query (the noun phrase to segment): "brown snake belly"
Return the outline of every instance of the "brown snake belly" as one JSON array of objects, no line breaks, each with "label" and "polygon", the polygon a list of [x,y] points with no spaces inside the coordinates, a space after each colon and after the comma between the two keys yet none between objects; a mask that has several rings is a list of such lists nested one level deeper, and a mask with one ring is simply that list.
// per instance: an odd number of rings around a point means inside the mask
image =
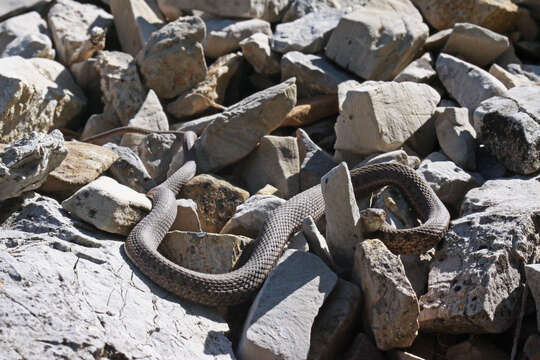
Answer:
[{"label": "brown snake belly", "polygon": [[[186,163],[175,173],[162,184],[152,189],[147,193],[154,203],[150,213],[133,228],[125,243],[125,251],[131,261],[148,277],[158,285],[181,298],[211,306],[231,305],[243,302],[251,298],[260,287],[279,259],[291,235],[308,215],[317,220],[323,216],[325,207],[320,184],[293,197],[270,214],[261,231],[252,254],[244,265],[232,272],[221,274],[207,274],[188,269],[171,262],[159,253],[157,249],[176,217],[176,195],[182,186],[196,174],[196,167],[192,147],[195,138],[194,134],[187,133],[184,137],[184,149],[189,149]],[[393,253],[408,254],[422,253],[436,245],[447,230],[450,218],[448,211],[426,182],[412,169],[403,165],[390,163],[365,166],[351,171],[351,179],[357,197],[363,196],[385,185],[394,185],[401,191],[413,207],[423,223],[417,227],[406,229],[396,229],[384,224],[376,235]]]}]

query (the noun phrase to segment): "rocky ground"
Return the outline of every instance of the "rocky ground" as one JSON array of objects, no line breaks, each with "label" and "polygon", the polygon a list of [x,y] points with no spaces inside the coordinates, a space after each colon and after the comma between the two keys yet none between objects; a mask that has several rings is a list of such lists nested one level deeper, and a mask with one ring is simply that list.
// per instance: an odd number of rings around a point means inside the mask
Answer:
[{"label": "rocky ground", "polygon": [[[540,196],[540,4],[534,0],[268,0],[264,1],[148,0],[9,0],[0,2],[0,359],[10,359],[445,359],[540,359],[540,269]],[[254,300],[232,307],[211,308],[181,300],[152,284],[127,258],[122,244],[133,227],[153,208],[145,193],[178,170],[185,158],[180,137],[157,131],[196,131],[195,151],[198,173],[178,194],[176,221],[158,250],[171,261],[200,272],[221,273],[233,270],[249,253],[268,214],[293,196],[324,180],[325,219],[306,218]],[[349,170],[370,163],[397,162],[413,168],[422,175],[452,214],[450,228],[438,246],[421,255],[396,255],[367,233],[384,219],[400,229],[418,225],[417,216],[396,188],[384,188],[366,198],[355,199]],[[123,126],[146,128],[151,134],[123,133],[88,142],[83,139]]]}]

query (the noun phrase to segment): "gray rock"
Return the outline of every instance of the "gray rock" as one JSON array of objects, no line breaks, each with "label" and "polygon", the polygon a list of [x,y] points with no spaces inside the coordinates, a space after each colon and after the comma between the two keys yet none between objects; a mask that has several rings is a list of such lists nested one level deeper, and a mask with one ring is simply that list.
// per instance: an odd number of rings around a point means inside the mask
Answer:
[{"label": "gray rock", "polygon": [[132,150],[126,147],[120,146],[113,143],[108,143],[103,146],[113,151],[118,155],[118,159],[113,163],[109,169],[111,174],[119,183],[127,186],[140,193],[145,193],[156,185],[155,181],[152,179],[138,155]]},{"label": "gray rock", "polygon": [[5,348],[2,352],[4,359],[55,359],[59,357],[74,359],[92,359],[96,357],[151,358],[169,358],[177,356],[188,359],[234,359],[231,342],[224,335],[229,329],[225,321],[214,310],[177,299],[150,282],[137,270],[128,263],[122,249],[122,241],[100,232],[69,216],[55,200],[35,194],[25,198],[20,209],[15,212],[2,224],[0,234],[0,278],[3,295],[0,301],[0,307],[11,311],[4,312],[0,321]]},{"label": "gray rock", "polygon": [[326,239],[332,254],[338,265],[348,269],[352,267],[354,256],[354,249],[358,242],[363,239],[362,232],[359,222],[360,218],[359,209],[357,205],[351,180],[349,170],[346,163],[341,163],[321,178],[321,188],[325,203],[326,229]]},{"label": "gray rock", "polygon": [[345,15],[345,11],[336,9],[329,9],[310,13],[298,19],[291,22],[278,24],[272,39],[272,50],[281,53],[286,53],[292,51],[299,51],[305,53],[317,53],[323,50],[332,32],[337,26],[341,18]]},{"label": "gray rock", "polygon": [[[82,139],[93,136],[112,129],[123,126],[123,125],[111,104],[105,104],[104,108],[103,113],[91,115],[86,122],[81,136]],[[118,135],[112,136],[100,140],[96,140],[95,144],[104,144],[108,142],[119,144],[122,138],[122,135]]]},{"label": "gray rock", "polygon": [[540,355],[540,335],[538,334],[531,334],[527,339],[524,345],[523,346],[523,352],[526,356],[526,357],[530,359],[534,359]]},{"label": "gray rock", "polygon": [[536,178],[524,178],[517,177],[486,181],[480,188],[473,189],[468,192],[461,206],[461,217],[452,221],[449,231],[444,237],[432,263],[429,278],[428,293],[420,298],[421,305],[420,324],[425,331],[461,334],[466,333],[501,333],[513,326],[520,310],[522,277],[521,271],[524,264],[539,262],[536,247],[540,238],[537,231],[540,193],[540,181]]},{"label": "gray rock", "polygon": [[456,56],[468,62],[481,67],[489,65],[509,47],[509,41],[507,37],[480,26],[468,23],[456,23],[442,51],[445,53]]},{"label": "gray rock", "polygon": [[396,150],[394,151],[372,155],[363,160],[353,167],[356,168],[367,165],[372,164],[376,164],[390,162],[396,162],[410,167],[416,169],[420,164],[420,159],[415,156],[410,156],[403,150]]},{"label": "gray rock", "polygon": [[270,273],[252,305],[248,314],[238,349],[238,356],[245,359],[261,358],[270,359],[303,359],[307,357],[310,346],[311,328],[321,307],[337,282],[337,277],[320,259],[313,255],[302,251],[287,250],[281,258],[275,269]]},{"label": "gray rock", "polygon": [[202,232],[200,221],[197,212],[197,204],[193,200],[189,199],[176,199],[177,207],[177,215],[175,220],[171,226],[170,231],[179,230],[179,231],[198,232]]},{"label": "gray rock", "polygon": [[285,200],[273,195],[258,195],[256,194],[247,199],[246,201],[238,206],[233,216],[224,226],[221,231],[221,233],[237,234],[247,236],[253,238],[257,237],[266,219],[271,212],[286,202]]},{"label": "gray rock", "polygon": [[517,64],[513,63],[506,66],[507,70],[513,74],[517,75],[521,75],[525,76],[535,83],[540,81],[540,65],[524,64]]},{"label": "gray rock", "polygon": [[175,20],[184,14],[184,13],[181,9],[176,6],[176,0],[157,0],[157,4],[160,11],[166,19],[166,20],[171,21]]},{"label": "gray rock", "polygon": [[448,347],[446,354],[446,358],[451,359],[481,359],[504,360],[509,358],[509,354],[502,350],[487,337],[482,338],[483,337],[472,337],[468,340]]},{"label": "gray rock", "polygon": [[37,12],[33,11],[25,14],[13,17],[0,23],[0,57],[15,56],[20,56],[25,58],[40,57],[54,59],[55,53],[46,23]]},{"label": "gray rock", "polygon": [[[234,163],[247,155],[254,149],[261,138],[276,129],[296,103],[296,92],[295,79],[290,79],[282,83],[252,95],[232,106],[227,108],[224,112],[215,116],[211,124],[202,133],[195,145],[197,164],[200,172],[209,172],[217,170],[227,165]],[[236,139],[234,143],[229,142],[232,137]]]},{"label": "gray rock", "polygon": [[128,235],[131,230],[152,208],[152,203],[146,196],[118,183],[114,179],[104,176],[102,176],[83,187],[70,197],[62,202],[62,206],[73,215],[93,225],[98,229],[112,233],[124,235]]},{"label": "gray rock", "polygon": [[447,41],[453,30],[450,28],[443,30],[439,31],[429,36],[424,44],[424,49],[427,51],[436,52],[440,52],[445,45]]},{"label": "gray rock", "polygon": [[306,190],[313,186],[320,184],[321,178],[324,175],[333,168],[339,164],[333,160],[332,157],[311,140],[308,134],[300,128],[296,132],[296,136],[298,145],[300,160],[300,191]]},{"label": "gray rock", "polygon": [[434,121],[437,138],[443,152],[447,156],[460,167],[467,170],[476,170],[476,132],[469,121],[469,112],[467,108],[447,107],[437,108],[434,117]]},{"label": "gray rock", "polygon": [[421,83],[431,83],[436,79],[437,75],[436,71],[433,68],[433,61],[432,57],[430,53],[425,53],[424,55],[417,59],[412,62],[395,77],[393,81],[399,82],[403,82],[407,81]]},{"label": "gray rock", "polygon": [[22,13],[26,12],[30,10],[38,10],[42,8],[53,0],[8,0],[0,2],[0,21],[3,21],[9,18]]},{"label": "gray rock", "polygon": [[344,354],[343,360],[356,360],[364,358],[368,359],[377,360],[383,360],[387,358],[383,354],[373,343],[370,337],[363,333],[359,333],[355,338],[345,355]]},{"label": "gray rock", "polygon": [[339,1],[335,0],[292,0],[289,7],[284,14],[282,19],[282,23],[290,22],[302,17],[310,13],[318,12],[333,9],[340,7]]},{"label": "gray rock", "polygon": [[113,24],[113,16],[102,9],[92,4],[82,4],[78,2],[70,0],[57,0],[48,13],[48,21],[59,59],[64,65],[69,66],[73,63],[83,61],[93,56],[94,52],[105,49],[105,40],[108,29]]},{"label": "gray rock", "polygon": [[535,83],[526,76],[522,74],[514,74],[508,71],[502,67],[496,64],[492,64],[488,72],[495,77],[505,85],[509,89],[518,86],[531,86]]},{"label": "gray rock", "polygon": [[216,58],[227,54],[233,51],[240,49],[240,42],[245,39],[256,33],[262,33],[271,37],[272,33],[270,23],[259,19],[243,20],[223,19],[217,18],[207,20],[206,19],[207,34],[204,43],[204,51],[205,55],[212,58]]},{"label": "gray rock", "polygon": [[101,78],[101,88],[103,95],[102,99],[106,109],[109,104],[109,107],[114,110],[121,124],[125,126],[139,110],[146,98],[147,92],[141,81],[137,67],[137,63],[131,55],[125,53],[113,51],[100,51],[97,56],[98,67]]},{"label": "gray rock", "polygon": [[256,192],[267,184],[275,186],[278,190],[278,196],[287,199],[297,194],[300,188],[299,178],[300,166],[298,147],[296,138],[267,135],[261,138],[258,147],[245,159],[241,162],[241,177],[246,184],[248,190],[252,193]]},{"label": "gray rock", "polygon": [[291,237],[286,247],[286,250],[296,250],[300,251],[307,252],[310,250],[308,242],[303,232],[300,231],[291,236]]},{"label": "gray rock", "polygon": [[478,135],[478,140],[484,144],[489,152],[496,157],[498,161],[511,171],[521,174],[531,174],[540,169],[540,115],[540,107],[534,101],[540,93],[537,85],[528,87],[516,87],[509,90],[506,97],[494,97],[482,102],[475,112],[473,125]]},{"label": "gray rock", "polygon": [[[529,264],[525,265],[525,269],[526,281],[527,285],[529,288],[536,305],[536,308],[540,308],[539,303],[540,305],[540,264]],[[540,312],[537,311],[536,316],[537,314],[537,324],[540,324],[538,320],[540,317]]]},{"label": "gray rock", "polygon": [[471,175],[458,166],[443,154],[439,152],[434,152],[424,159],[418,168],[417,172],[423,176],[426,181],[444,203],[451,208],[455,210],[459,209],[462,200],[467,192],[471,189],[481,185],[482,180]]},{"label": "gray rock", "polygon": [[264,33],[258,32],[241,41],[239,44],[241,48],[244,58],[252,65],[256,72],[264,75],[271,76],[279,74],[281,72],[279,56],[272,52],[270,45],[270,37]]},{"label": "gray rock", "polygon": [[157,185],[164,181],[167,177],[169,166],[174,155],[179,152],[182,146],[182,143],[175,134],[160,134],[154,133],[145,136],[139,145],[137,153],[138,153],[142,162],[150,175],[154,180]]},{"label": "gray rock", "polygon": [[332,270],[337,271],[338,268],[334,261],[333,257],[329,249],[329,247],[324,236],[320,233],[314,220],[310,215],[302,221],[302,231],[304,235],[309,246],[310,251],[316,255],[324,261]]},{"label": "gray rock", "polygon": [[321,94],[337,94],[338,86],[340,83],[350,79],[350,76],[334,65],[323,57],[316,55],[306,54],[296,51],[291,51],[284,55],[281,60],[281,78],[284,80],[292,77],[296,77],[299,98],[306,98]]},{"label": "gray rock", "polygon": [[450,95],[463,107],[468,108],[471,113],[479,106],[482,101],[494,96],[500,96],[505,94],[507,89],[501,82],[484,70],[450,55],[441,53],[437,59],[436,64],[436,68],[439,78]]},{"label": "gray rock", "polygon": [[419,327],[418,319],[419,309],[417,297],[407,277],[402,263],[398,256],[391,253],[379,239],[371,239],[358,243],[354,256],[353,282],[360,286],[364,295],[364,306],[363,313],[367,326],[373,334],[378,348],[382,350],[387,350],[397,347],[402,348],[411,346],[418,333]]},{"label": "gray rock", "polygon": [[4,148],[0,153],[0,200],[16,197],[25,192],[37,189],[46,181],[48,174],[58,167],[67,155],[68,150],[64,145],[64,140],[62,134],[59,130],[54,130],[48,135],[42,133],[32,132]]},{"label": "gray rock", "polygon": [[204,79],[207,73],[207,69],[203,49],[202,42],[205,36],[205,24],[198,16],[180,18],[166,25],[152,34],[136,58],[146,86],[154,90],[159,97],[169,99],[175,97],[188,90]]},{"label": "gray rock", "polygon": [[338,64],[365,79],[374,80],[391,80],[408,65],[422,46],[428,35],[428,27],[421,20],[393,11],[366,10],[359,9],[343,17],[331,36],[326,47],[326,55]]},{"label": "gray rock", "polygon": [[69,67],[70,71],[76,82],[84,91],[88,95],[90,102],[94,99],[95,102],[100,101],[101,96],[102,96],[100,84],[100,75],[96,58],[94,57],[80,62],[74,63]]}]

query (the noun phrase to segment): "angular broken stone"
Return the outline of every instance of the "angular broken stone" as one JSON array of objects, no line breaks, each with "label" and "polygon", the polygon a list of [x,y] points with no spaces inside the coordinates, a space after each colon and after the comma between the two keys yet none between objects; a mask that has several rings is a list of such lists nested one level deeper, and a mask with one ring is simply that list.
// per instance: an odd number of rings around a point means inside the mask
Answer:
[{"label": "angular broken stone", "polygon": [[109,171],[114,178],[120,183],[127,186],[140,193],[145,193],[156,185],[155,181],[152,179],[138,155],[132,150],[126,147],[120,146],[113,143],[108,143],[103,146],[113,151],[118,155],[117,160],[110,166]]},{"label": "angular broken stone", "polygon": [[202,231],[199,219],[197,212],[197,204],[193,200],[189,199],[176,199],[177,209],[177,215],[175,220],[168,231],[173,231],[177,230],[179,231],[200,232]]},{"label": "angular broken stone", "polygon": [[[205,173],[217,170],[227,165],[234,163],[247,155],[254,149],[261,138],[277,128],[287,114],[296,104],[296,92],[295,79],[290,79],[282,83],[252,95],[229,107],[223,112],[212,117],[213,121],[204,130],[195,145],[198,171]],[[235,142],[231,143],[230,138],[236,138]]]},{"label": "angular broken stone", "polygon": [[300,359],[307,358],[310,346],[311,330],[316,317],[325,300],[331,292],[337,281],[337,276],[316,256],[303,251],[287,250],[281,258],[278,264],[268,276],[251,307],[246,320],[238,348],[238,355],[244,359],[262,358],[275,359],[279,358]]},{"label": "angular broken stone", "polygon": [[412,62],[395,77],[393,81],[399,82],[403,82],[408,81],[420,83],[429,83],[433,82],[437,78],[437,74],[433,67],[433,61],[432,57],[430,53],[427,53]]},{"label": "angular broken stone", "polygon": [[93,225],[99,229],[108,232],[127,236],[131,230],[152,208],[152,203],[146,196],[118,183],[114,179],[104,176],[100,176],[99,178],[86,185],[81,188],[70,197],[62,202],[62,207],[75,216]]},{"label": "angular broken stone", "polygon": [[48,21],[59,59],[64,65],[69,66],[73,63],[83,61],[91,57],[97,51],[104,49],[106,34],[113,21],[113,16],[97,6],[90,4],[82,4],[76,1],[70,0],[57,0],[48,13]]},{"label": "angular broken stone", "polygon": [[0,23],[0,57],[15,56],[20,56],[25,58],[40,57],[54,59],[55,53],[52,42],[49,36],[49,32],[45,21],[37,12],[32,11],[25,14],[13,17]]},{"label": "angular broken stone", "polygon": [[309,135],[303,130],[300,128],[296,131],[300,160],[300,191],[306,190],[313,186],[320,184],[321,177],[333,168],[339,164],[333,160],[331,156],[323,150],[309,138]]},{"label": "angular broken stone", "polygon": [[169,99],[175,97],[188,90],[204,79],[207,73],[207,68],[201,43],[205,36],[205,23],[198,17],[193,16],[189,17],[182,17],[164,26],[151,34],[143,48],[136,57],[138,65],[146,86],[154,90],[159,97]]},{"label": "angular broken stone", "polygon": [[372,80],[391,80],[408,65],[422,46],[428,35],[428,29],[427,25],[415,18],[393,11],[367,10],[359,9],[343,17],[338,25],[331,35],[325,50],[327,56],[341,66],[365,79]]},{"label": "angular broken stone", "polygon": [[333,271],[339,270],[330,251],[326,240],[319,230],[315,221],[310,215],[302,221],[302,231],[309,246],[310,251],[316,255],[328,265]]},{"label": "angular broken stone", "polygon": [[182,143],[175,134],[162,134],[152,133],[144,137],[138,147],[137,150],[141,160],[150,175],[157,185],[167,179],[168,170],[174,155],[178,153],[182,147]]},{"label": "angular broken stone", "polygon": [[261,74],[271,76],[279,74],[281,71],[280,64],[280,60],[277,54],[273,53],[270,46],[270,37],[264,33],[258,32],[246,38],[239,43],[244,57],[253,67],[255,71]]},{"label": "angular broken stone", "polygon": [[340,2],[333,0],[292,0],[289,7],[286,11],[281,20],[282,23],[290,22],[302,17],[310,13],[317,12],[325,10],[339,8],[340,6]]},{"label": "angular broken stone", "polygon": [[522,74],[514,74],[505,69],[497,64],[492,64],[488,72],[495,77],[505,85],[509,89],[518,86],[530,86],[534,84],[528,77]]},{"label": "angular broken stone", "polygon": [[27,12],[30,10],[43,10],[41,9],[53,0],[8,0],[0,2],[0,21],[3,21],[9,18],[22,13]]},{"label": "angular broken stone", "polygon": [[65,158],[68,151],[64,145],[64,140],[62,134],[59,130],[53,130],[49,135],[35,132],[31,132],[22,138],[7,146],[0,151],[0,200],[16,197],[25,192],[39,188],[46,180],[49,173],[59,166]]},{"label": "angular broken stone", "polygon": [[[540,301],[540,264],[529,264],[525,266],[526,283],[529,288],[537,308]],[[537,310],[536,316],[537,320],[537,324],[539,324],[538,319],[540,318],[540,314]]]}]

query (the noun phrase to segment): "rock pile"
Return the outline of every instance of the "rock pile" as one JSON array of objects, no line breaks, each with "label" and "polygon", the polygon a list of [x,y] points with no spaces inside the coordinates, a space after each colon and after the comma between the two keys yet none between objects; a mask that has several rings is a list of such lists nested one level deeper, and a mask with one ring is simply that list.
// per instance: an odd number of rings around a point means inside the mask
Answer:
[{"label": "rock pile", "polygon": [[[0,1],[0,359],[28,359],[329,359],[540,359],[540,199],[540,6],[533,0],[220,0],[27,0]],[[148,191],[172,176],[192,155],[182,145],[185,130],[198,134],[192,151],[198,172],[178,192],[175,222],[157,249],[164,260],[197,272],[220,274],[240,268],[249,258],[270,214],[296,195],[320,183],[325,205],[324,217],[303,219],[257,295],[237,306],[212,308],[182,300],[153,284],[127,257],[123,245],[127,235],[154,207]],[[367,195],[355,195],[350,169],[390,161],[411,167],[422,177],[448,209],[453,220],[439,245],[420,255],[397,255],[375,233],[385,222],[399,229],[419,226],[418,214],[398,189],[387,186]]]}]

